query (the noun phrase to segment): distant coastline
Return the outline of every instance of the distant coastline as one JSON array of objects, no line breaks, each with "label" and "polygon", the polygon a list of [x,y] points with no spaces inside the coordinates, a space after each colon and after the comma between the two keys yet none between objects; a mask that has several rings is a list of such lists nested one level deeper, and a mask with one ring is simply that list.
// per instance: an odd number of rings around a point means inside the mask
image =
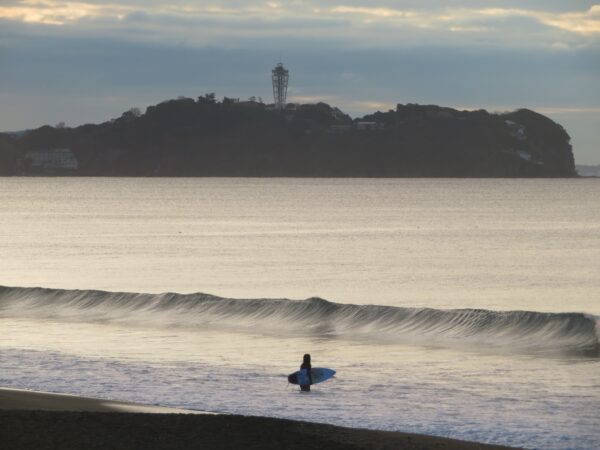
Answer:
[{"label": "distant coastline", "polygon": [[600,178],[600,165],[577,165],[576,168],[578,175],[582,177],[591,178]]},{"label": "distant coastline", "polygon": [[242,101],[226,98],[217,102],[213,93],[195,99],[179,98],[148,107],[144,114],[135,108],[108,122],[69,128],[62,124],[14,133],[0,133],[0,176],[181,176],[204,177],[218,176],[241,177],[577,177],[570,137],[562,126],[534,111],[523,109],[507,113],[489,113],[484,110],[464,111],[432,105],[400,104],[393,110],[375,113],[353,119],[338,108],[325,104],[289,104],[282,110],[255,100]]}]

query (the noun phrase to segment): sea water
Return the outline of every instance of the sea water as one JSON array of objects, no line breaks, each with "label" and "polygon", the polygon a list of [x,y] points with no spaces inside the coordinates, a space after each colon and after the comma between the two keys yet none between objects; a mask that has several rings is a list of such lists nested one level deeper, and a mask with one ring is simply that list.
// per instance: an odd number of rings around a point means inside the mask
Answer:
[{"label": "sea water", "polygon": [[[540,449],[594,449],[600,447],[600,180],[494,180],[240,179],[0,178],[0,286],[0,385],[231,413],[281,417],[368,428],[414,432]],[[286,376],[297,369],[305,352],[313,355],[313,365],[335,368],[337,378],[315,386],[308,396],[287,384]]]}]

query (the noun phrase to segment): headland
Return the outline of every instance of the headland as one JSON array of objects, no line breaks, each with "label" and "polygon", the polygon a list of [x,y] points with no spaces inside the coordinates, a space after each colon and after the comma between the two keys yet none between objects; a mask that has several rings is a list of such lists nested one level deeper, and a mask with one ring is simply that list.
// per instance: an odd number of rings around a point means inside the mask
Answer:
[{"label": "headland", "polygon": [[219,102],[212,93],[196,98],[179,98],[148,107],[144,113],[133,107],[118,118],[99,124],[89,124],[71,128],[62,124],[14,133],[0,133],[0,175],[127,176],[247,177],[572,177],[577,175],[569,136],[562,126],[540,114],[525,108],[505,113],[490,113],[484,110],[464,111],[434,105],[400,104],[393,110],[378,112],[354,119],[337,108],[324,103],[310,104],[288,104],[283,110],[254,100],[242,101],[226,98]]}]

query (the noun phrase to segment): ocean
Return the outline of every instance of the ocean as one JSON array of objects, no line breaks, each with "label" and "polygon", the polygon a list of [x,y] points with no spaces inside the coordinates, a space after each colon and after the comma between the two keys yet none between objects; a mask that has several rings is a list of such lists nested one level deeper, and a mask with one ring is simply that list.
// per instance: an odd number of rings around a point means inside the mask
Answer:
[{"label": "ocean", "polygon": [[[228,413],[280,417],[366,428],[405,431],[538,449],[600,449],[600,179],[450,179],[0,178],[0,386],[25,388]],[[315,386],[309,395],[288,384],[286,375],[298,369],[304,353],[311,353],[314,366],[335,368],[336,378]]]}]

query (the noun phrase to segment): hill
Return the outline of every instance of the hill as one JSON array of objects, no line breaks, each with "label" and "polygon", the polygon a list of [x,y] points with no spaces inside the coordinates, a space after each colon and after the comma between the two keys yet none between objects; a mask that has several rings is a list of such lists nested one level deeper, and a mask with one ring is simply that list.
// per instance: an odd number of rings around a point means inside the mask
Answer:
[{"label": "hill", "polygon": [[562,127],[543,115],[524,109],[508,113],[492,114],[484,110],[463,111],[431,105],[399,104],[395,110],[379,112],[355,119],[326,103],[290,105],[282,112],[257,101],[240,102],[226,98],[217,102],[213,93],[195,99],[179,98],[151,106],[143,113],[136,109],[128,110],[118,118],[98,125],[89,124],[73,128],[46,126],[20,134],[0,134],[0,175],[153,176],[413,177],[565,177],[576,176],[570,137]]}]

